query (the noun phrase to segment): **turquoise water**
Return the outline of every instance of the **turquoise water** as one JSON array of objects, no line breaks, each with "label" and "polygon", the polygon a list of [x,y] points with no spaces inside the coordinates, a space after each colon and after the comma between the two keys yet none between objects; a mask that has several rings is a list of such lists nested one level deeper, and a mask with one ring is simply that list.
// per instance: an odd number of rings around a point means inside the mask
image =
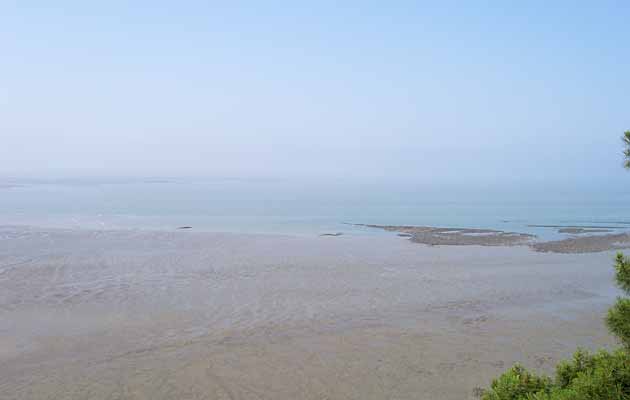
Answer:
[{"label": "turquoise water", "polygon": [[608,188],[604,185],[498,184],[475,185],[471,184],[447,185],[412,183],[374,183],[268,180],[224,180],[176,179],[172,180],[125,180],[11,181],[0,184],[0,216],[2,224],[22,224],[46,226],[96,228],[173,229],[179,226],[192,226],[195,230],[252,233],[317,234],[328,232],[343,232],[347,234],[379,234],[377,230],[347,225],[353,223],[489,228],[534,233],[543,238],[559,237],[555,229],[532,227],[528,225],[574,225],[613,226],[621,230],[630,229],[630,190],[623,188]]}]

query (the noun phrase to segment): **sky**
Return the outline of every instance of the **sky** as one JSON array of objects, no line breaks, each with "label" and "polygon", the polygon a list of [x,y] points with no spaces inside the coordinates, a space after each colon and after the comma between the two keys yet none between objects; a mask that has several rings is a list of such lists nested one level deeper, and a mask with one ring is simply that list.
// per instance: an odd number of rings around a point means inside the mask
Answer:
[{"label": "sky", "polygon": [[548,180],[607,180],[627,183],[629,178],[621,168],[621,135],[630,125],[630,1],[429,2],[335,1],[300,2],[106,1],[0,1],[0,176],[200,176],[439,180],[457,181]]}]

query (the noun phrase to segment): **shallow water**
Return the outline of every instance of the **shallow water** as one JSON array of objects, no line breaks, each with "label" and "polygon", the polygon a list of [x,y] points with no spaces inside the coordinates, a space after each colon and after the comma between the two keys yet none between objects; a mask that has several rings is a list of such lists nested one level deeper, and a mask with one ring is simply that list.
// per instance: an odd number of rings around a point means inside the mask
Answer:
[{"label": "shallow water", "polygon": [[160,229],[171,230],[179,226],[191,226],[196,230],[220,232],[300,234],[309,235],[332,232],[360,235],[383,235],[378,231],[346,224],[346,222],[385,225],[413,225],[470,228],[487,228],[536,234],[544,239],[565,238],[553,228],[533,227],[529,225],[562,225],[617,226],[624,231],[630,228],[630,192],[623,187],[523,184],[484,185],[462,184],[457,185],[408,183],[385,184],[379,183],[267,180],[213,180],[187,179],[165,180],[74,180],[60,181],[6,181],[4,187],[0,186],[0,218],[4,224],[22,224],[42,226],[107,229],[125,228]]}]

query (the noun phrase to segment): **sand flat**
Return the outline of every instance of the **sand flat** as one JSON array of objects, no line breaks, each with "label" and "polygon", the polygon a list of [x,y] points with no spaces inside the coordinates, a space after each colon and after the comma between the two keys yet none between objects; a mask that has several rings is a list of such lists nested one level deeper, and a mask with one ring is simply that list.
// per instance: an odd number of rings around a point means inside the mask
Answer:
[{"label": "sand flat", "polygon": [[517,360],[540,370],[550,369],[555,361],[570,354],[577,345],[591,348],[614,344],[601,319],[617,293],[612,283],[612,252],[585,254],[537,253],[525,246],[505,247],[459,246],[427,247],[397,237],[341,236],[336,238],[222,234],[183,231],[169,232],[63,230],[3,226],[0,237],[0,399],[88,398],[95,399],[299,399],[469,399],[475,386],[486,386],[490,378]]}]

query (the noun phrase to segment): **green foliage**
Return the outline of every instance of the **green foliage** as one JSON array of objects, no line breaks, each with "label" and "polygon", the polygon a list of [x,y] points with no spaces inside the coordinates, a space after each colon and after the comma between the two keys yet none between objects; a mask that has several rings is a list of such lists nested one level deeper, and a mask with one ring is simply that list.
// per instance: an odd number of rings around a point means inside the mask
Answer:
[{"label": "green foliage", "polygon": [[485,392],[482,397],[483,400],[512,400],[527,399],[529,395],[537,393],[547,393],[551,386],[551,380],[547,377],[542,377],[532,374],[518,363],[498,378],[493,380],[491,385],[491,389]]},{"label": "green foliage", "polygon": [[630,169],[630,131],[626,131],[623,136],[622,139],[624,143],[625,147],[624,151],[625,161],[624,165],[626,169],[627,168]]},{"label": "green foliage", "polygon": [[620,251],[616,256],[615,263],[615,277],[617,285],[627,294],[630,295],[630,258],[625,257]]},{"label": "green foliage", "polygon": [[[630,349],[630,299],[626,298],[619,298],[615,304],[608,312],[606,318],[606,323],[610,331],[619,338],[626,348]],[[617,284],[626,294],[630,294],[630,260],[622,254],[618,253],[615,260],[615,277]]]},{"label": "green foliage", "polygon": [[584,372],[593,368],[593,357],[586,351],[582,349],[578,349],[574,354],[573,359],[569,361],[563,361],[558,364],[556,368],[556,384],[562,388],[568,387],[571,383],[579,374]]},{"label": "green foliage", "polygon": [[618,299],[614,306],[609,310],[606,319],[606,323],[610,331],[619,338],[626,347],[630,349],[630,299]]},{"label": "green foliage", "polygon": [[619,350],[612,352],[601,351],[595,354],[590,354],[583,350],[577,350],[572,360],[562,362],[557,366],[555,382],[546,377],[536,376],[519,365],[515,366],[493,381],[490,389],[483,394],[482,400],[630,400],[630,354],[624,350]]},{"label": "green foliage", "polygon": [[556,384],[558,388],[566,391],[573,392],[578,395],[575,399],[630,399],[630,354],[624,348],[611,352],[601,350],[594,355],[580,350],[576,352],[572,361],[560,363],[557,367],[556,376]]}]

